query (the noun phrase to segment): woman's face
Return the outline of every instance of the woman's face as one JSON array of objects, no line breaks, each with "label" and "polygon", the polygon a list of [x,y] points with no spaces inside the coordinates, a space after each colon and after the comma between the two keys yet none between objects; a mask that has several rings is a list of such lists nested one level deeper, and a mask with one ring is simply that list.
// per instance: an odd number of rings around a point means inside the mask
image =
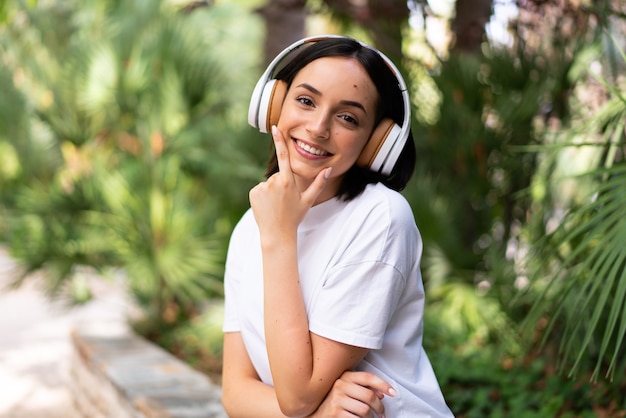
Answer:
[{"label": "woman's face", "polygon": [[279,129],[285,137],[289,151],[290,163],[300,190],[304,190],[323,168],[332,167],[331,175],[317,202],[325,201],[335,196],[345,173],[356,161],[374,128],[376,106],[378,95],[374,85],[366,71],[356,59],[344,57],[324,57],[311,62],[296,75],[285,97],[278,124]]}]

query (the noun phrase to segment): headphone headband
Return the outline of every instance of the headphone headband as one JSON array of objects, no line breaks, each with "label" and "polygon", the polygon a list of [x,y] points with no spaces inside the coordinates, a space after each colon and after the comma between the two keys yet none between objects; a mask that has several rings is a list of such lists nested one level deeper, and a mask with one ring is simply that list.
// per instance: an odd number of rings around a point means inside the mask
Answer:
[{"label": "headphone headband", "polygon": [[272,60],[254,88],[248,114],[248,121],[250,125],[268,133],[269,127],[262,122],[261,112],[265,110],[260,104],[264,89],[268,83],[272,83],[275,74],[283,68],[297,56],[296,51],[301,48],[316,42],[327,39],[348,39],[356,41],[362,46],[375,52],[381,57],[395,77],[403,100],[403,121],[399,128],[399,132],[395,132],[389,141],[385,141],[371,164],[371,169],[389,175],[402,150],[410,132],[411,108],[406,84],[399,70],[388,57],[378,50],[362,42],[340,35],[319,35],[304,38],[293,43],[282,51]]}]

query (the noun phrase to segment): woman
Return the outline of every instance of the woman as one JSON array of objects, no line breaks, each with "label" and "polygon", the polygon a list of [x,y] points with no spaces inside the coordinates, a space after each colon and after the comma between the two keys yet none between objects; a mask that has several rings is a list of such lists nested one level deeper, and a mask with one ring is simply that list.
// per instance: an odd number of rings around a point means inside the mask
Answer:
[{"label": "woman", "polygon": [[424,295],[420,272],[421,241],[410,207],[399,193],[414,172],[415,150],[410,130],[410,106],[404,82],[394,65],[379,51],[346,37],[324,36],[299,41],[277,56],[257,85],[250,106],[250,123],[264,131],[270,126],[276,151],[268,166],[267,180],[249,191],[251,207],[233,231],[226,265],[225,290],[223,404],[230,417],[374,417],[451,417],[431,367],[421,344]]}]

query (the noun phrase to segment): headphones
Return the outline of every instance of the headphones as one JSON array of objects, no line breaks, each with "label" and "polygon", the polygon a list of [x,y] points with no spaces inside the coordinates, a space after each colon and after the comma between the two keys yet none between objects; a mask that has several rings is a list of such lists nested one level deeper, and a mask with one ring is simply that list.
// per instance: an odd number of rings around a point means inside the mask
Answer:
[{"label": "headphones", "polygon": [[[389,175],[398,159],[410,133],[410,104],[406,84],[399,71],[389,58],[379,51],[369,45],[359,42],[363,46],[376,52],[384,61],[396,78],[402,95],[404,111],[402,126],[398,126],[393,120],[386,118],[382,120],[374,130],[357,161],[357,165],[385,175]],[[337,35],[322,35],[305,38],[295,42],[276,56],[262,75],[254,88],[249,106],[248,119],[249,124],[264,133],[268,133],[270,127],[278,123],[283,101],[287,91],[287,82],[273,78],[276,74],[297,56],[300,49],[318,41],[326,39],[352,39]]]}]

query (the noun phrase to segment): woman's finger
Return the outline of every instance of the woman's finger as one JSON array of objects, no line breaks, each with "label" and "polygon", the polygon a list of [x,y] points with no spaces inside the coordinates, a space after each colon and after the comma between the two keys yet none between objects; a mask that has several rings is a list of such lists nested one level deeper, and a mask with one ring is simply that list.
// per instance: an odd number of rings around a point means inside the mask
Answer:
[{"label": "woman's finger", "polygon": [[278,128],[274,124],[271,129],[272,135],[274,142],[279,170],[279,172],[284,173],[289,173],[291,179],[293,175],[291,170],[289,158],[289,153],[284,137]]},{"label": "woman's finger", "polygon": [[382,398],[376,389],[373,389],[367,385],[371,380],[367,375],[351,375],[351,372],[346,372],[334,384],[331,393],[337,395],[339,403],[343,409],[359,417],[371,417],[373,412],[378,417],[384,417],[384,406],[382,402]]},{"label": "woman's finger", "polygon": [[341,378],[350,381],[359,385],[367,387],[381,394],[392,397],[396,395],[395,389],[387,382],[376,375],[368,372],[352,371],[347,371],[342,374]]},{"label": "woman's finger", "polygon": [[325,186],[332,170],[333,168],[329,167],[322,170],[317,176],[313,182],[301,195],[303,200],[311,207],[319,195]]}]

